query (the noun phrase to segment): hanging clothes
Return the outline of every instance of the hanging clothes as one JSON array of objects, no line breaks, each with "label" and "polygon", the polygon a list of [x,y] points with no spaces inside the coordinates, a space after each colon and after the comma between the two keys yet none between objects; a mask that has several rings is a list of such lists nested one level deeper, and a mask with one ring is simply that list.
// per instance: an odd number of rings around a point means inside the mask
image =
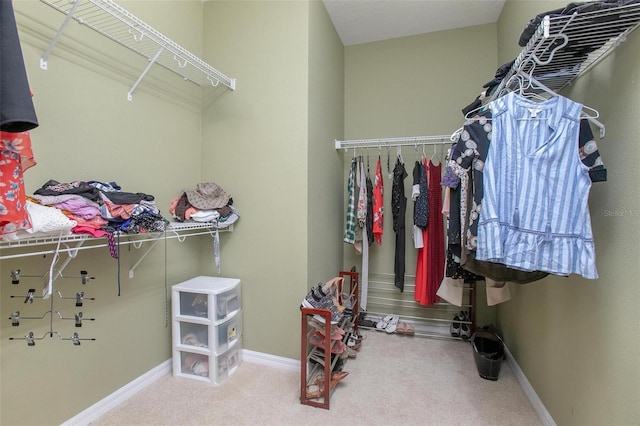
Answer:
[{"label": "hanging clothes", "polygon": [[512,92],[490,103],[493,119],[493,143],[488,153],[483,176],[484,196],[478,227],[476,259],[502,263],[511,267],[528,271],[538,270],[564,276],[575,273],[589,279],[598,278],[595,262],[595,249],[588,206],[588,198],[591,182],[588,172],[576,152],[576,141],[579,137],[581,105],[559,95],[543,102],[534,102]]},{"label": "hanging clothes", "polygon": [[357,161],[354,155],[351,162],[350,171],[348,176],[347,191],[348,195],[347,200],[347,207],[345,225],[345,230],[343,236],[343,241],[348,244],[353,244],[355,241],[356,209],[355,202],[355,178],[357,166]]},{"label": "hanging clothes", "polygon": [[423,231],[424,248],[419,249],[416,270],[416,287],[414,298],[420,305],[430,306],[438,302],[440,297],[436,294],[444,276],[445,259],[444,248],[444,224],[441,212],[442,208],[442,196],[441,177],[442,167],[440,163],[436,165],[424,159],[424,168],[428,183],[429,205],[429,212],[428,225]]},{"label": "hanging clothes", "polygon": [[491,140],[492,131],[491,114],[490,109],[476,115],[464,125],[459,141],[454,147],[450,158],[464,170],[471,173],[467,194],[468,202],[464,204],[467,209],[465,213],[466,218],[463,242],[459,255],[461,264],[466,270],[499,282],[506,281],[523,284],[533,282],[546,277],[549,273],[538,271],[524,271],[511,268],[501,263],[480,261],[476,259],[475,252],[477,244],[477,225],[484,195],[483,174],[485,163]]},{"label": "hanging clothes", "polygon": [[37,127],[38,123],[29,87],[13,9],[13,1],[1,0],[0,6],[0,131],[15,133],[28,131]]},{"label": "hanging clothes", "polygon": [[373,223],[372,232],[374,237],[374,241],[379,245],[382,245],[382,240],[384,224],[384,199],[383,195],[384,191],[381,162],[380,155],[377,161],[374,181],[373,200]]},{"label": "hanging clothes", "polygon": [[394,264],[394,285],[402,291],[404,290],[405,260],[405,218],[407,198],[404,192],[404,181],[408,175],[401,159],[398,157],[393,171],[392,194],[392,199],[391,203],[393,220],[393,227],[396,237]]},{"label": "hanging clothes", "polygon": [[430,213],[429,222],[428,253],[430,265],[428,270],[427,289],[427,294],[429,299],[432,303],[436,303],[440,300],[436,293],[444,276],[445,258],[444,222],[441,212],[443,204],[441,183],[442,167],[442,163],[434,164],[431,161],[428,165],[429,197]]},{"label": "hanging clothes", "polygon": [[31,228],[29,216],[26,205],[26,194],[24,186],[24,172],[36,164],[32,150],[29,132],[13,133],[0,131],[0,238],[10,239],[19,231]]},{"label": "hanging clothes", "polygon": [[366,224],[367,236],[366,240],[369,246],[374,242],[373,225],[374,217],[373,210],[374,194],[373,183],[370,177],[369,172],[369,164],[367,159],[366,191],[367,196],[366,211]]},{"label": "hanging clothes", "polygon": [[[412,193],[412,197],[415,196],[414,213],[414,240],[417,253],[415,280],[414,299],[419,302],[426,301],[427,273],[428,264],[427,249],[428,240],[424,241],[428,236],[426,226],[420,227],[416,223],[420,221],[425,224],[428,223],[428,198],[429,197],[427,171],[422,162],[416,161],[413,172],[414,182]],[[419,200],[425,201],[421,205],[427,206],[427,209],[419,209],[418,204]]]},{"label": "hanging clothes", "polygon": [[356,233],[362,235],[360,240],[356,237],[356,244],[360,241],[359,250],[362,255],[362,259],[360,277],[360,285],[361,297],[360,308],[365,312],[367,307],[368,285],[369,257],[369,251],[370,241],[369,234],[370,230],[369,225],[370,221],[369,214],[369,206],[372,210],[372,205],[369,199],[369,189],[371,182],[368,176],[368,166],[366,171],[361,157],[358,165],[359,175],[360,197],[358,205],[358,224],[357,228],[362,231]]}]

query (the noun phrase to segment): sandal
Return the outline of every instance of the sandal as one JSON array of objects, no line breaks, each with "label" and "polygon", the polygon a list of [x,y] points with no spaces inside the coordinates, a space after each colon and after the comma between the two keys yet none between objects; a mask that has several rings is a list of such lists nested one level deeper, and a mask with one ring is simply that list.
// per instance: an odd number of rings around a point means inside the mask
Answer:
[{"label": "sandal", "polygon": [[376,329],[381,331],[385,329],[387,329],[386,328],[391,320],[392,320],[394,316],[392,315],[386,315],[382,320],[378,321],[376,325]]},{"label": "sandal", "polygon": [[396,329],[396,333],[401,334],[406,334],[406,330],[407,324],[403,322],[399,322]]},{"label": "sandal", "polygon": [[415,330],[413,324],[411,324],[407,323],[406,325],[405,334],[409,335],[413,335],[415,334]]},{"label": "sandal", "polygon": [[398,324],[399,320],[399,316],[395,315],[393,315],[391,320],[388,323],[385,329],[384,330],[388,333],[394,333],[397,329]]}]

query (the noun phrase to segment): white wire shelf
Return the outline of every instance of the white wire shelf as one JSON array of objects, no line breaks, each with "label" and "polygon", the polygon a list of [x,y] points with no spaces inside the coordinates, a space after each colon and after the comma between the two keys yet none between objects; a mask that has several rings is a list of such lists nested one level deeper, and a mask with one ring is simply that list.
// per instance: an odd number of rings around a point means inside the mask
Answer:
[{"label": "white wire shelf", "polygon": [[[64,253],[74,253],[81,250],[109,247],[106,237],[95,237],[84,234],[72,234],[62,235],[53,233],[48,235],[0,241],[0,260],[50,254],[55,252]],[[212,235],[217,229],[213,223],[183,222],[170,222],[165,232],[142,233],[138,234],[117,233],[121,245],[127,245],[131,244],[138,248],[145,242],[155,243],[162,239],[177,239],[181,241],[188,237],[202,235]],[[23,251],[22,249],[41,246],[53,246],[60,245],[58,249],[52,248],[36,251]],[[225,228],[218,229],[219,232],[233,232],[233,224]],[[11,249],[20,249],[18,253]],[[69,245],[75,243],[73,247]]]},{"label": "white wire shelf", "polygon": [[568,86],[577,78],[585,73],[611,53],[632,32],[640,25],[640,2],[591,12],[578,13],[564,16],[545,16],[527,44],[515,60],[513,65],[498,87],[492,94],[492,100],[517,88],[519,83],[516,77],[519,73],[529,74],[550,89],[557,92]]},{"label": "white wire shelf", "polygon": [[132,100],[133,92],[149,70],[153,64],[157,64],[177,74],[186,80],[201,86],[216,86],[220,83],[234,91],[236,80],[227,76],[159,32],[111,0],[40,0],[66,16],[64,21],[48,48],[41,57],[40,67],[47,70],[47,60],[58,40],[71,19],[89,28],[148,59],[149,63],[128,93],[128,99]]}]

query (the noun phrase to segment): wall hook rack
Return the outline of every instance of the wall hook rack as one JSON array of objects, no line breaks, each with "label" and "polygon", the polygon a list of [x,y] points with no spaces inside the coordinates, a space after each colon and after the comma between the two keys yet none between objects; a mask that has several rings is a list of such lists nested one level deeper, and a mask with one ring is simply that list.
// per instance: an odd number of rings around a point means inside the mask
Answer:
[{"label": "wall hook rack", "polygon": [[[75,297],[64,297],[60,291],[56,289],[56,293],[60,299],[65,299],[76,300],[76,306],[82,306],[84,300],[95,300],[95,298],[87,298],[85,299],[83,291],[76,293]],[[35,289],[29,289],[25,298],[24,303],[29,304],[33,303],[34,299],[43,299],[43,296],[35,296]],[[11,295],[10,298],[21,298],[25,296],[19,296]]]},{"label": "wall hook rack", "polygon": [[45,333],[42,337],[36,337],[32,331],[23,337],[10,337],[9,340],[25,340],[28,346],[36,346],[36,341],[43,340],[48,337],[52,337],[57,336],[60,340],[67,341],[71,341],[75,347],[81,345],[80,341],[84,340],[95,341],[95,338],[80,338],[79,333],[75,332],[69,337],[63,337],[62,334],[56,331],[49,331]]},{"label": "wall hook rack", "polygon": [[60,319],[65,320],[73,320],[75,323],[75,327],[82,327],[83,320],[90,321],[95,321],[95,318],[84,318],[82,312],[78,312],[72,317],[65,317],[61,312],[57,311],[49,311],[45,312],[42,316],[38,317],[31,316],[31,317],[20,317],[20,311],[16,311],[11,314],[10,318],[12,322],[12,326],[20,326],[20,320],[39,320],[43,319],[49,315],[54,313],[57,314]]},{"label": "wall hook rack", "polygon": [[[11,271],[10,276],[11,274],[12,284],[16,285],[20,283],[20,278],[43,278],[48,274],[36,275],[22,275],[20,269],[16,269]],[[61,272],[58,273],[59,277],[65,279],[80,279],[82,284],[84,285],[96,278],[92,276],[89,276],[87,270],[81,270],[79,276],[62,276]]]}]

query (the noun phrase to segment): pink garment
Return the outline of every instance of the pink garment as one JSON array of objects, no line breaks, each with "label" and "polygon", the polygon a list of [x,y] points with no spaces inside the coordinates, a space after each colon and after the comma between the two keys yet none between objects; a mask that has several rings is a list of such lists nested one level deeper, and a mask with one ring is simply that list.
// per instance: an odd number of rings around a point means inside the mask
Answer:
[{"label": "pink garment", "polygon": [[78,226],[84,226],[91,227],[95,229],[100,229],[105,225],[109,222],[100,216],[96,216],[90,219],[86,219],[81,216],[78,216],[72,213],[65,213],[67,217],[72,220],[76,221]]},{"label": "pink garment", "polygon": [[77,198],[72,198],[56,204],[55,205],[58,209],[65,210],[70,212],[85,219],[90,219],[96,216],[100,216],[100,209],[96,207],[93,203],[86,202],[82,200]]},{"label": "pink garment", "polygon": [[126,220],[130,218],[132,213],[136,206],[136,204],[115,204],[109,201],[104,200],[104,204],[113,218],[119,217]]},{"label": "pink garment", "polygon": [[89,234],[94,236],[95,237],[102,237],[107,235],[107,232],[100,229],[98,229],[88,226],[77,226],[71,229],[72,233],[77,234]]}]

